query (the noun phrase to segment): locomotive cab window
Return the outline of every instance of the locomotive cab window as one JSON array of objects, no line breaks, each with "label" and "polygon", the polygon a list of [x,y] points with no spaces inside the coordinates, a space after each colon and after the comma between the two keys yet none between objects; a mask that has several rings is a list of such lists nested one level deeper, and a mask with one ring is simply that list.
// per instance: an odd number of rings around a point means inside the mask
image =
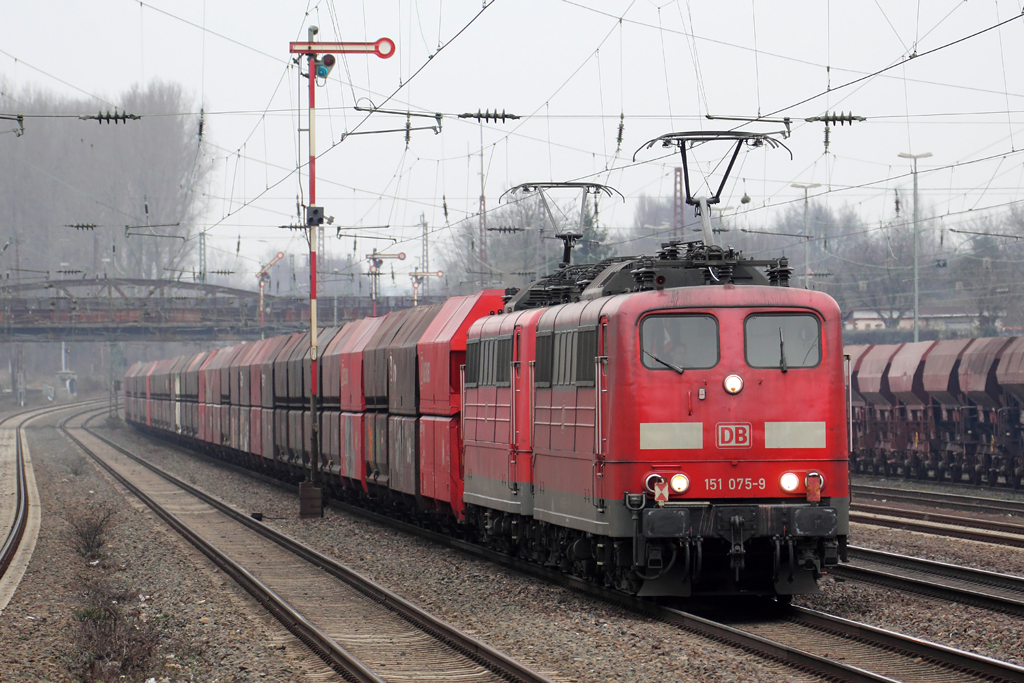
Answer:
[{"label": "locomotive cab window", "polygon": [[755,314],[748,317],[745,322],[745,349],[747,364],[753,368],[779,368],[785,371],[791,368],[804,368],[817,366],[821,360],[821,336],[820,323],[817,317],[811,314]]},{"label": "locomotive cab window", "polygon": [[718,322],[714,317],[707,315],[652,315],[643,319],[640,326],[641,360],[644,367],[654,370],[708,369],[718,364],[719,356]]}]

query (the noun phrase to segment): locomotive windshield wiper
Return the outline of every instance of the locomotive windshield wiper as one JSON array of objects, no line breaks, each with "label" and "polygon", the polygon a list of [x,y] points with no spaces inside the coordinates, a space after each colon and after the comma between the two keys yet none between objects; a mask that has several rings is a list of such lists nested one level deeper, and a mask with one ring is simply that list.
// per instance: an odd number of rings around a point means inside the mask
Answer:
[{"label": "locomotive windshield wiper", "polygon": [[659,363],[667,367],[676,371],[681,375],[684,373],[684,369],[668,362],[656,356],[652,353],[642,348],[642,352],[645,353],[654,360]]},{"label": "locomotive windshield wiper", "polygon": [[788,370],[787,362],[785,352],[783,331],[781,327],[779,328],[780,344],[781,366],[781,371],[785,374]]}]

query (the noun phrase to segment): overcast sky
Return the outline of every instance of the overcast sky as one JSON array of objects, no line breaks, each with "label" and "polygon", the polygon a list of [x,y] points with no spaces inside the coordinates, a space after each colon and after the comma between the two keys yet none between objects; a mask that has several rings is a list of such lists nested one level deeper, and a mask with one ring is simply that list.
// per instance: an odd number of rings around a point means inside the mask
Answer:
[{"label": "overcast sky", "polygon": [[[0,31],[0,74],[16,93],[25,87],[96,100],[91,110],[118,106],[119,92],[156,79],[180,83],[193,101],[189,115],[205,109],[205,153],[216,161],[205,226],[221,249],[233,256],[239,235],[245,259],[235,267],[257,270],[259,257],[276,248],[304,251],[295,234],[276,227],[295,221],[296,196],[307,197],[307,138],[296,129],[306,126],[306,83],[289,59],[289,41],[305,40],[308,25],[320,26],[319,40],[372,41],[389,36],[398,46],[393,59],[348,54],[317,90],[318,202],[346,230],[397,237],[400,244],[360,239],[358,257],[376,246],[409,252],[406,269],[418,265],[421,213],[431,228],[435,255],[452,233],[447,226],[479,211],[482,148],[486,205],[493,209],[507,188],[527,181],[586,180],[615,186],[628,201],[604,201],[599,215],[615,241],[623,239],[639,195],[670,198],[677,157],[659,148],[632,155],[647,141],[670,131],[731,128],[736,122],[708,121],[703,115],[793,117],[788,149],[742,151],[722,199],[726,214],[748,227],[765,227],[791,202],[804,200],[794,183],[819,183],[810,195],[833,206],[855,205],[868,227],[893,219],[893,189],[909,198],[911,164],[897,153],[933,154],[920,162],[922,205],[934,218],[928,229],[955,228],[980,215],[997,215],[1021,198],[1024,162],[1024,21],[1019,0],[899,2],[701,2],[498,0],[491,2],[384,2],[227,0],[39,0],[5,5]],[[444,115],[441,133],[413,131],[407,147],[404,132],[344,136],[406,127],[405,116],[360,113],[353,106]],[[833,129],[826,155],[823,124],[802,121],[829,111],[851,112],[869,120]],[[522,119],[481,125],[454,115],[488,109],[506,110]],[[706,145],[697,152],[703,174],[719,167],[725,146]],[[352,239],[329,240],[332,254],[352,253]],[[766,132],[782,129],[777,123],[754,123],[743,130]],[[412,126],[436,126],[434,119],[414,117]],[[620,116],[624,116],[622,143],[617,142]]]}]

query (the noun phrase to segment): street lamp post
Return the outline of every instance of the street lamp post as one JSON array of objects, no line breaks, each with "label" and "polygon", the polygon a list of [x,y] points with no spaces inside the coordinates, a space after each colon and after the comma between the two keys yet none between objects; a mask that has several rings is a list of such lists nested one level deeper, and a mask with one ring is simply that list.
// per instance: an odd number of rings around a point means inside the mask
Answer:
[{"label": "street lamp post", "polygon": [[919,275],[918,252],[919,213],[918,190],[917,159],[926,158],[933,156],[929,151],[921,154],[901,153],[897,154],[901,158],[912,159],[914,163],[913,172],[913,193],[914,197],[913,218],[914,292],[914,316],[913,320],[914,342],[919,342]]},{"label": "street lamp post", "polygon": [[792,183],[791,186],[798,189],[803,189],[805,197],[804,206],[803,224],[804,246],[804,266],[805,270],[804,281],[804,289],[810,289],[809,282],[810,278],[809,251],[809,245],[810,237],[808,229],[808,190],[821,187],[821,184],[815,183],[804,184],[798,183]]}]

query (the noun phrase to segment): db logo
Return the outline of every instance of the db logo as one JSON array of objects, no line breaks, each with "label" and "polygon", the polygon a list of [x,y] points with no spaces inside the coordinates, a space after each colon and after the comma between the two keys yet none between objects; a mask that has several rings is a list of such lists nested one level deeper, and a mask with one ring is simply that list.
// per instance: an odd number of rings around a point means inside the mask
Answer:
[{"label": "db logo", "polygon": [[720,448],[751,448],[751,425],[748,423],[720,423],[716,425],[716,445]]}]

